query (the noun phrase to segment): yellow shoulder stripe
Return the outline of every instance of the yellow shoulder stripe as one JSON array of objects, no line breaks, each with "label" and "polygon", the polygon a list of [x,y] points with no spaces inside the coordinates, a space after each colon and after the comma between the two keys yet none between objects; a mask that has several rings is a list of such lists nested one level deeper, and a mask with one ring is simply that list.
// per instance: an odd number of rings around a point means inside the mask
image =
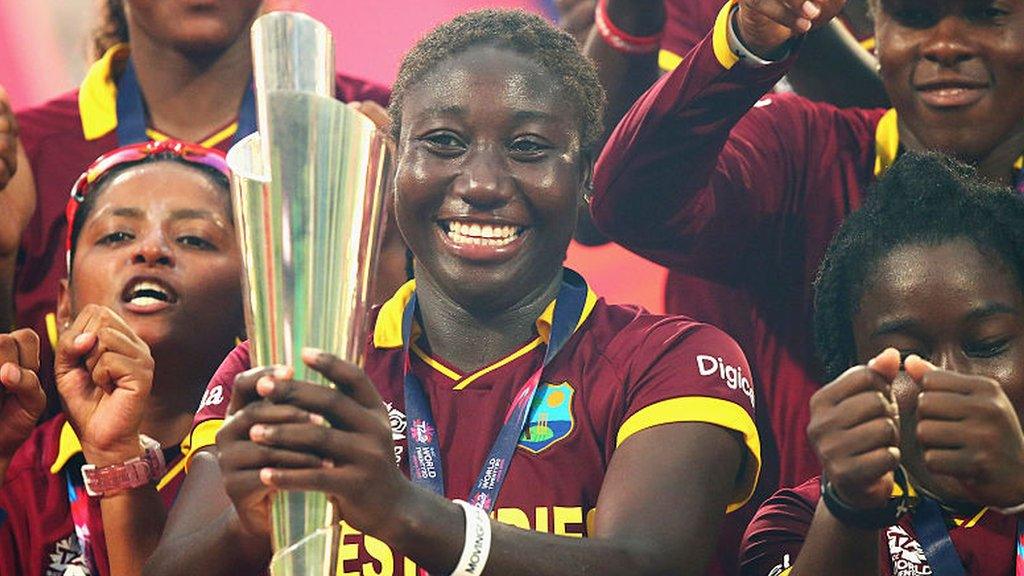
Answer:
[{"label": "yellow shoulder stripe", "polygon": [[761,466],[761,449],[759,437],[755,424],[749,414],[741,407],[735,403],[718,398],[699,396],[688,396],[667,399],[647,406],[633,414],[620,426],[616,442],[617,447],[636,433],[662,424],[692,422],[713,424],[741,434],[750,457],[743,474],[743,480],[737,487],[732,501],[725,512],[731,512],[739,508],[749,500],[756,486]]}]

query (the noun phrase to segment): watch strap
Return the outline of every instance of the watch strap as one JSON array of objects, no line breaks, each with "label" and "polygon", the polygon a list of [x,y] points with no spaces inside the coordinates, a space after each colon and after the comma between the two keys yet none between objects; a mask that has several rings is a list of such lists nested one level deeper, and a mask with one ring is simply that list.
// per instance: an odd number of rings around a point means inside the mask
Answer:
[{"label": "watch strap", "polygon": [[898,495],[891,497],[885,506],[879,508],[869,509],[856,508],[843,501],[836,492],[833,484],[829,482],[823,472],[821,476],[821,497],[830,514],[842,523],[848,526],[865,530],[876,530],[896,524],[900,518],[912,510],[914,503],[911,498],[913,491],[909,489],[907,476],[901,467],[897,467],[894,473],[894,480],[899,488]]},{"label": "watch strap", "polygon": [[121,463],[99,467],[89,464],[83,465],[81,470],[83,481],[88,496],[97,497],[116,492],[137,488],[158,480],[162,477],[166,469],[163,453],[159,442],[147,436],[139,434],[140,443],[144,454]]}]

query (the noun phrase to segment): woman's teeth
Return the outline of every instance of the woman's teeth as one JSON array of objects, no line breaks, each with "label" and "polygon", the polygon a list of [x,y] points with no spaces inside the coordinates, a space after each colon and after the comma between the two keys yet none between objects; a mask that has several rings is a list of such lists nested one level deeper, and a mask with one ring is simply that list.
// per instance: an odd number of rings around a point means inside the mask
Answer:
[{"label": "woman's teeth", "polygon": [[495,226],[485,224],[450,222],[447,231],[448,237],[456,244],[468,244],[499,247],[509,244],[518,238],[521,233],[521,227],[509,225]]},{"label": "woman's teeth", "polygon": [[152,282],[143,281],[139,283],[130,291],[128,300],[133,304],[141,306],[150,305],[157,302],[166,302],[170,299],[164,288],[157,284]]}]

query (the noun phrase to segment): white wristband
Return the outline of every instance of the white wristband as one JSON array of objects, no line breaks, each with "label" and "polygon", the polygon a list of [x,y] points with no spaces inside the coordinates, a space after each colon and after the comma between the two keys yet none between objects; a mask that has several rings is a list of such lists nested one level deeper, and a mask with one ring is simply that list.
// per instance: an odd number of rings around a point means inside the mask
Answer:
[{"label": "white wristband", "polygon": [[734,4],[729,15],[729,20],[727,24],[727,41],[730,48],[737,57],[748,66],[761,67],[769,65],[785,59],[789,54],[789,50],[784,54],[775,60],[770,60],[762,58],[749,49],[741,40],[735,26],[736,15],[739,9],[738,4]]},{"label": "white wristband", "polygon": [[491,530],[490,517],[485,511],[462,500],[453,500],[464,510],[466,531],[464,546],[458,563],[451,576],[478,576],[482,573],[488,559],[491,545]]}]

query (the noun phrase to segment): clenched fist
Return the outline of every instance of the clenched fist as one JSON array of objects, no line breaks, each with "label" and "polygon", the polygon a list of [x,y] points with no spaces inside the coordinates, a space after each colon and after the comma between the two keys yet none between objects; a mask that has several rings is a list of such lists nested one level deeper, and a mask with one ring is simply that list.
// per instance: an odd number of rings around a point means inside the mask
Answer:
[{"label": "clenched fist", "polygon": [[771,58],[792,38],[805,34],[813,28],[823,26],[843,10],[846,0],[740,0],[735,23],[742,43],[760,57]]},{"label": "clenched fist", "polygon": [[892,492],[895,470],[901,461],[900,434],[897,406],[891,395],[891,386],[900,369],[900,355],[895,349],[889,348],[863,366],[853,367],[813,395],[810,403],[811,413],[808,435],[826,474],[840,499],[850,506],[863,509],[875,509],[885,506]]},{"label": "clenched fist", "polygon": [[21,329],[8,334],[0,334],[0,482],[11,458],[32,432],[46,405],[46,398],[39,381],[37,374],[39,367],[39,336],[31,329]]},{"label": "clenched fist", "polygon": [[906,359],[906,371],[918,384],[916,439],[924,467],[940,482],[956,493],[951,495],[956,499],[965,499],[979,505],[1010,507],[1024,502],[1024,436],[1016,410],[998,382],[988,377],[960,373],[939,369],[913,354]]},{"label": "clenched fist", "polygon": [[80,439],[88,463],[100,466],[118,463],[140,455],[139,432],[153,380],[154,362],[147,344],[115,312],[105,307],[91,304],[84,307],[68,328],[63,331],[57,343],[55,366],[58,391],[61,395],[67,416]]}]

